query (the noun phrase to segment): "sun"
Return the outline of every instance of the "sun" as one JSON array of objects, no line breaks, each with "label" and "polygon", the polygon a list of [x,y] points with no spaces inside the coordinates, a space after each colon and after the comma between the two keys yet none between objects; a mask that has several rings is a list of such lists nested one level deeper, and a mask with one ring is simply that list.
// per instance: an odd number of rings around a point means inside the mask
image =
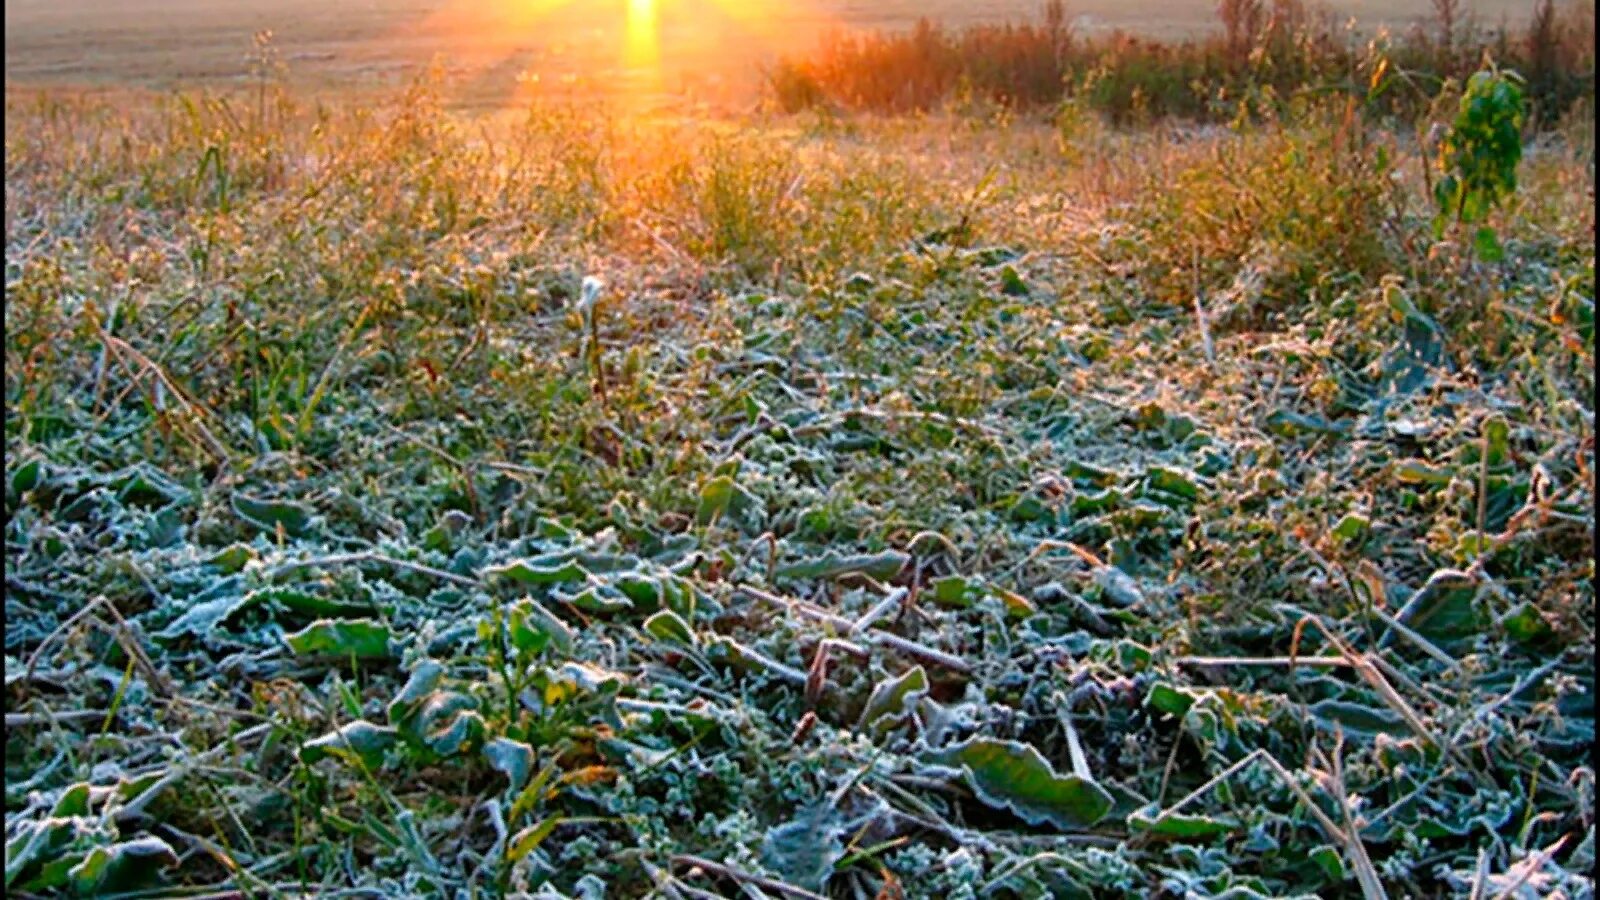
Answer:
[{"label": "sun", "polygon": [[658,72],[660,59],[660,26],[657,0],[626,0],[625,35],[625,64],[632,71]]},{"label": "sun", "polygon": [[[667,82],[666,73],[688,65],[719,66],[753,51],[769,51],[795,42],[794,23],[804,21],[820,29],[832,25],[834,17],[820,11],[817,0],[445,0],[439,7],[401,30],[404,41],[442,47],[441,54],[449,65],[469,77],[502,78],[497,72],[516,65],[528,86],[507,99],[508,104],[521,105],[537,87],[540,72],[534,67],[579,45],[588,57],[565,57],[583,73],[623,95],[659,95]],[[581,64],[595,66],[585,73]]]}]

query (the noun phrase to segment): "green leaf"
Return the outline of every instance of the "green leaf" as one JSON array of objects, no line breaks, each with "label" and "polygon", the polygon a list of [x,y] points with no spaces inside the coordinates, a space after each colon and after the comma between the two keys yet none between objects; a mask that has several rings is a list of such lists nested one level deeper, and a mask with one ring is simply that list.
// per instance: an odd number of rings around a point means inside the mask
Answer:
[{"label": "green leaf", "polygon": [[623,673],[606,669],[589,663],[577,662],[567,662],[554,672],[552,681],[572,685],[587,693],[616,694],[628,681],[628,676]]},{"label": "green leaf", "polygon": [[1064,470],[1066,475],[1076,481],[1087,482],[1092,485],[1104,488],[1115,485],[1120,479],[1120,475],[1115,471],[1101,467],[1077,459],[1070,459],[1065,463]]},{"label": "green leaf", "polygon": [[477,701],[458,693],[440,694],[434,702],[440,705],[442,711],[436,716],[429,716],[425,711],[424,720],[430,724],[424,740],[430,750],[442,756],[454,755],[479,742],[487,731],[487,724],[476,711],[458,709],[466,702],[475,706]]},{"label": "green leaf", "polygon": [[402,729],[409,729],[426,701],[442,682],[445,670],[441,664],[433,660],[423,660],[414,667],[401,691],[387,707],[386,713],[389,724]]},{"label": "green leaf", "polygon": [[1013,521],[1024,523],[1048,521],[1054,518],[1054,510],[1045,504],[1037,497],[1030,493],[1019,496],[1009,509],[1009,515]]},{"label": "green leaf", "polygon": [[564,817],[557,816],[528,827],[517,833],[510,841],[506,853],[506,861],[514,863],[534,851],[561,824],[565,821]]},{"label": "green leaf", "polygon": [[1535,606],[1527,602],[1522,602],[1500,620],[1502,626],[1513,640],[1528,646],[1537,646],[1548,642],[1554,635],[1554,630],[1550,623]]},{"label": "green leaf", "polygon": [[1100,596],[1119,607],[1128,608],[1142,604],[1144,597],[1137,581],[1117,566],[1105,565],[1095,569],[1093,575],[1094,582],[1100,589]]},{"label": "green leaf", "polygon": [[525,598],[508,611],[508,629],[513,645],[522,651],[537,654],[543,651],[546,646],[553,646],[561,652],[570,652],[574,639],[573,632],[564,622],[531,598]]},{"label": "green leaf", "polygon": [[990,594],[999,599],[1005,605],[1008,617],[1015,619],[1023,619],[1035,614],[1038,610],[1029,599],[1015,592],[990,584],[987,589]]},{"label": "green leaf", "polygon": [[444,667],[433,660],[424,660],[414,668],[406,684],[386,710],[390,724],[405,736],[426,746],[435,753],[445,756],[452,755],[481,739],[487,729],[484,721],[475,711],[479,702],[469,695],[456,691],[442,690]]},{"label": "green leaf", "polygon": [[1185,732],[1204,746],[1211,747],[1229,742],[1238,735],[1237,717],[1227,698],[1214,690],[1197,697],[1192,705],[1183,715],[1182,726]]},{"label": "green leaf", "polygon": [[1311,851],[1308,855],[1308,859],[1319,869],[1329,882],[1336,884],[1343,882],[1345,875],[1342,855],[1337,849],[1329,845],[1321,845]]},{"label": "green leaf", "polygon": [[309,507],[293,501],[277,501],[253,498],[236,493],[232,498],[232,508],[242,519],[269,533],[275,533],[280,527],[289,537],[299,537],[305,534],[311,522],[312,513]]},{"label": "green leaf", "polygon": [[141,838],[92,849],[79,864],[67,872],[70,882],[78,892],[106,894],[124,892],[151,885],[159,875],[161,869],[179,865],[179,857],[172,847],[159,837],[148,836]]},{"label": "green leaf", "polygon": [[[1446,172],[1436,187],[1435,196],[1439,215],[1434,226],[1438,235],[1451,218],[1463,224],[1480,222],[1492,208],[1515,193],[1517,186],[1516,168],[1522,157],[1521,136],[1525,101],[1512,73],[1491,68],[1482,69],[1468,81],[1450,130],[1441,146],[1440,165]],[[1485,243],[1481,230],[1476,241],[1480,246]]]},{"label": "green leaf", "polygon": [[92,791],[90,783],[80,782],[74,784],[63,792],[52,809],[51,818],[62,818],[88,816],[89,812],[89,803]]},{"label": "green leaf", "polygon": [[1510,461],[1510,428],[1505,418],[1499,415],[1495,415],[1486,419],[1481,426],[1487,450],[1487,462],[1491,467],[1502,466]]},{"label": "green leaf", "polygon": [[442,553],[447,552],[451,546],[451,533],[444,525],[435,525],[427,530],[422,536],[420,543],[424,549]]},{"label": "green leaf", "polygon": [[1306,415],[1283,409],[1277,409],[1267,416],[1265,423],[1270,432],[1285,437],[1294,437],[1307,434],[1332,435],[1342,435],[1345,429],[1318,415]]},{"label": "green leaf", "polygon": [[1108,659],[1118,669],[1124,671],[1141,671],[1149,666],[1153,658],[1153,654],[1150,648],[1129,639],[1119,639],[1109,644],[1102,641],[1095,641],[1091,648],[1091,655],[1097,658]]},{"label": "green leaf", "polygon": [[878,726],[880,720],[901,714],[919,696],[928,691],[928,679],[922,666],[916,665],[899,676],[877,683],[869,697],[857,727],[872,734],[882,731]]},{"label": "green leaf", "polygon": [[217,595],[194,603],[155,636],[162,640],[175,640],[188,635],[204,637],[224,625],[227,621],[245,610],[264,604],[307,615],[326,617],[357,617],[372,613],[372,606],[338,602],[292,587],[269,587],[243,594],[237,593],[237,579],[226,579],[202,596]]},{"label": "green leaf", "polygon": [[735,484],[731,476],[723,475],[711,479],[701,488],[696,515],[697,522],[701,525],[709,524],[713,520],[722,516],[728,508],[734,496]]},{"label": "green leaf", "polygon": [[1001,292],[1008,296],[1025,296],[1029,294],[1030,290],[1027,284],[1014,267],[1008,264],[1001,269]]},{"label": "green leaf", "polygon": [[1447,470],[1430,466],[1419,460],[1412,459],[1399,462],[1395,466],[1396,477],[1403,483],[1414,484],[1448,485],[1455,476]]},{"label": "green leaf", "polygon": [[1167,420],[1167,413],[1159,403],[1152,401],[1142,405],[1134,412],[1134,425],[1141,430],[1150,431],[1164,428]]},{"label": "green leaf", "polygon": [[629,572],[616,577],[612,583],[619,591],[637,606],[646,609],[654,609],[660,606],[664,589],[660,580],[656,577],[635,572]]},{"label": "green leaf", "polygon": [[1112,353],[1112,344],[1104,335],[1096,333],[1086,337],[1078,347],[1078,352],[1091,362],[1100,362],[1109,358]]},{"label": "green leaf", "polygon": [[993,585],[984,584],[981,579],[952,575],[932,581],[924,595],[930,597],[936,604],[948,608],[962,609],[969,608],[985,596],[992,596],[999,599],[1005,606],[1009,617],[1020,619],[1033,615],[1038,611],[1033,602],[1018,593]]},{"label": "green leaf", "polygon": [[143,465],[136,465],[114,481],[112,485],[116,490],[117,499],[124,504],[149,507],[157,507],[188,500],[188,491],[160,472]]},{"label": "green leaf", "polygon": [[674,576],[662,577],[662,603],[665,608],[677,613],[687,621],[693,621],[695,611],[697,594],[693,583],[686,579]]},{"label": "green leaf", "polygon": [[899,551],[889,550],[877,554],[843,555],[828,553],[818,558],[809,559],[778,568],[775,574],[778,578],[794,580],[834,578],[846,575],[862,574],[880,581],[887,581],[899,573],[909,559],[908,555]]},{"label": "green leaf", "polygon": [[321,619],[296,632],[285,636],[284,640],[293,652],[300,655],[324,655],[345,658],[353,656],[359,659],[389,657],[390,630],[381,623],[370,620],[333,620]]},{"label": "green leaf", "polygon": [[1151,687],[1144,701],[1145,705],[1160,712],[1182,717],[1199,697],[1201,693],[1189,688],[1175,686],[1165,682],[1155,682]]},{"label": "green leaf", "polygon": [[328,734],[303,744],[299,751],[299,759],[308,766],[326,758],[335,758],[350,762],[358,761],[369,770],[376,770],[381,764],[386,753],[399,743],[400,735],[396,728],[376,725],[363,719],[357,719]]},{"label": "green leaf", "polygon": [[1485,262],[1497,262],[1503,260],[1504,252],[1494,229],[1485,225],[1477,229],[1474,236],[1474,249],[1478,257]]},{"label": "green leaf", "polygon": [[1386,708],[1371,707],[1346,701],[1324,700],[1310,706],[1307,711],[1314,720],[1330,728],[1337,723],[1346,733],[1355,733],[1367,736],[1386,734],[1397,737],[1409,736],[1412,732],[1400,715]]},{"label": "green leaf", "polygon": [[981,738],[974,738],[941,754],[942,761],[963,766],[978,798],[988,805],[1009,810],[1033,825],[1051,824],[1062,830],[1087,829],[1099,821],[1112,809],[1112,796],[1095,782],[1076,775],[1059,776],[1033,746],[1015,742]]},{"label": "green leaf", "polygon": [[1171,510],[1189,503],[1180,497],[1157,491],[1146,491],[1147,499],[1137,500],[1110,514],[1106,518],[1124,532],[1141,532],[1157,530],[1164,527],[1180,527],[1181,521]]},{"label": "green leaf", "polygon": [[[1412,595],[1395,615],[1396,620],[1422,635],[1437,642],[1469,637],[1477,633],[1488,624],[1480,614],[1475,603],[1477,589],[1475,581],[1466,573],[1446,569],[1435,572],[1422,587]],[[1379,644],[1384,647],[1394,638],[1386,632]]]},{"label": "green leaf", "polygon": [[[72,839],[82,818],[87,816],[90,788],[89,783],[81,782],[66,789],[58,799],[49,816],[41,821],[23,822],[14,836],[8,839],[5,846],[5,884],[8,889],[24,875],[34,871],[35,867],[59,856],[61,851]],[[23,886],[35,889],[59,885],[65,882],[65,867],[48,879],[36,875]]]},{"label": "green leaf", "polygon": [[181,615],[155,636],[162,640],[175,640],[187,635],[203,637],[220,627],[229,618],[255,604],[261,597],[260,591],[243,594],[224,589],[221,596],[193,604]]},{"label": "green leaf", "polygon": [[1238,830],[1239,823],[1228,818],[1174,813],[1157,816],[1158,810],[1153,804],[1131,813],[1126,821],[1130,831],[1147,833],[1177,839],[1203,839],[1231,833]]},{"label": "green leaf", "polygon": [[514,795],[521,791],[530,776],[535,760],[535,753],[531,746],[523,742],[503,737],[498,737],[484,745],[483,753],[491,767],[507,776],[509,784],[508,793]]},{"label": "green leaf", "polygon": [[502,578],[523,584],[538,585],[587,581],[589,573],[573,559],[567,558],[559,561],[516,560],[501,566],[491,567],[486,571],[487,576]]},{"label": "green leaf", "polygon": [[800,809],[796,818],[768,831],[763,842],[761,855],[763,865],[779,874],[788,882],[811,891],[821,891],[845,852],[842,839],[843,828],[837,812],[827,803],[817,802]]},{"label": "green leaf", "polygon": [[951,575],[933,580],[925,594],[942,607],[962,609],[970,607],[981,594],[965,577],[958,575]]},{"label": "green leaf", "polygon": [[1152,466],[1147,470],[1146,483],[1148,488],[1176,496],[1189,501],[1197,500],[1200,492],[1198,482],[1194,475],[1174,468],[1161,466]]},{"label": "green leaf", "polygon": [[1332,530],[1334,536],[1344,541],[1353,541],[1365,534],[1371,522],[1367,516],[1357,513],[1349,513],[1342,517]]},{"label": "green leaf", "polygon": [[240,543],[234,543],[215,554],[207,562],[224,574],[235,574],[242,570],[247,564],[258,557],[254,548],[246,544]]},{"label": "green leaf", "polygon": [[1074,517],[1081,518],[1116,510],[1128,500],[1124,492],[1113,486],[1097,492],[1079,493],[1072,498],[1071,509]]},{"label": "green leaf", "polygon": [[269,587],[252,592],[253,602],[268,604],[305,615],[331,618],[338,617],[358,617],[371,614],[374,607],[370,604],[348,603],[330,599],[309,591],[293,587]]},{"label": "green leaf", "polygon": [[21,465],[13,474],[11,480],[11,487],[13,492],[19,495],[35,489],[46,480],[46,470],[42,460],[35,458]]},{"label": "green leaf", "polygon": [[1454,558],[1463,563],[1468,562],[1480,556],[1491,553],[1496,545],[1493,535],[1485,534],[1481,535],[1476,532],[1469,532],[1459,535],[1454,548]]},{"label": "green leaf", "polygon": [[696,646],[697,638],[689,624],[680,616],[673,611],[664,609],[647,618],[642,626],[645,632],[663,641],[673,642],[688,646]]},{"label": "green leaf", "polygon": [[619,613],[633,609],[633,602],[624,596],[609,596],[599,587],[590,587],[565,601],[580,610],[592,613]]}]

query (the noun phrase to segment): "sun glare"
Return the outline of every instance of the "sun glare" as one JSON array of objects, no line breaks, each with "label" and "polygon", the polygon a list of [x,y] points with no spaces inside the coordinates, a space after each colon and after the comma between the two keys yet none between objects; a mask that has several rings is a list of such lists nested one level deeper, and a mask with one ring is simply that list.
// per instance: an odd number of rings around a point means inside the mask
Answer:
[{"label": "sun glare", "polygon": [[522,87],[506,100],[519,105],[541,83],[571,83],[576,79],[623,94],[658,94],[667,82],[666,70],[693,69],[703,71],[742,65],[755,53],[781,50],[798,38],[792,25],[801,20],[820,28],[832,19],[815,8],[815,0],[612,0],[608,3],[576,0],[445,0],[442,6],[404,30],[408,39],[446,47],[440,50],[447,63],[471,80],[515,65],[520,71],[514,78]]},{"label": "sun glare", "polygon": [[630,70],[652,74],[658,69],[660,58],[660,37],[657,0],[627,0],[625,28],[625,64]]}]

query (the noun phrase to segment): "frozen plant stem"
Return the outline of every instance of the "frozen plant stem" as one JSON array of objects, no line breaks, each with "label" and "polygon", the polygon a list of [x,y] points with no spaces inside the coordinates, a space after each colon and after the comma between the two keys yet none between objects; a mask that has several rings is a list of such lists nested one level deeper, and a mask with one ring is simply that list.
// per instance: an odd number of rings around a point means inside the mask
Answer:
[{"label": "frozen plant stem", "polygon": [[598,329],[598,304],[604,284],[597,276],[587,276],[583,279],[580,306],[585,332],[585,354],[591,373],[593,392],[603,406],[609,406],[606,390],[600,340]]}]

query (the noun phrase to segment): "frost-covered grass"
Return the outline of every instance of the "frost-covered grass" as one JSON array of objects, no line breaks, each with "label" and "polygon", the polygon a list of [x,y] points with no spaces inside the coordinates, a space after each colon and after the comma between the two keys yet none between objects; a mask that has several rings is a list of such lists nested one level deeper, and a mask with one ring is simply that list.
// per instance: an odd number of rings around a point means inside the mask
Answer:
[{"label": "frost-covered grass", "polygon": [[299,105],[294,98],[8,96],[6,123],[6,878],[9,891],[277,896],[735,896],[1197,896],[1589,896],[1593,852],[1593,118],[1538,137],[1498,226],[1507,259],[1487,264],[1434,237],[1412,127],[1390,133],[1322,108],[1243,130],[1063,128],[1016,117],[652,122],[558,107],[490,125],[448,114],[427,83],[372,107]]}]

